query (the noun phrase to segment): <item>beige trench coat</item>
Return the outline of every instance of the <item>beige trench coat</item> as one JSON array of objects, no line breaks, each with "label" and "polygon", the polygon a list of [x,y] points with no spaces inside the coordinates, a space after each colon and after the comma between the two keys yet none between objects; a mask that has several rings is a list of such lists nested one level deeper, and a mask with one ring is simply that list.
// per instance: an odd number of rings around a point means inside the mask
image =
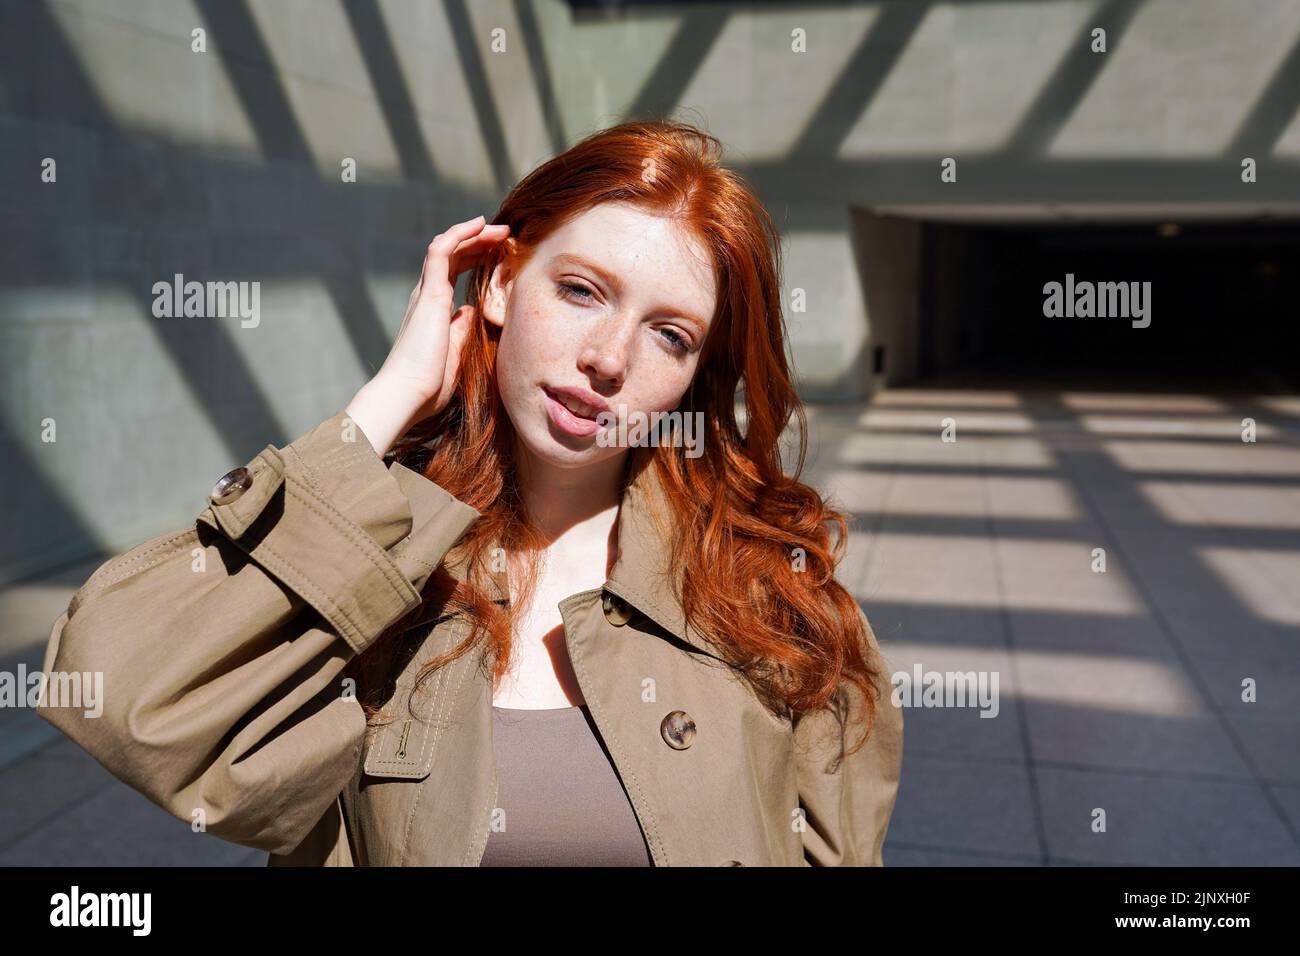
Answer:
[{"label": "beige trench coat", "polygon": [[[343,685],[340,669],[419,602],[421,587],[479,513],[411,469],[383,460],[341,410],[281,450],[270,444],[218,487],[193,526],[152,539],[107,561],[83,584],[53,628],[43,665],[48,681],[71,672],[103,672],[103,712],[97,718],[47,696],[37,710],[120,779],[173,814],[225,840],[271,852],[270,865],[479,865],[489,833],[498,788],[492,748],[492,687],[474,651],[441,668],[417,696],[417,715],[368,734],[361,705]],[[673,573],[672,556],[646,517],[659,492],[648,469],[626,491],[619,528],[619,555],[604,587],[574,594],[560,603],[567,647],[580,688],[634,808],[655,865],[883,865],[881,850],[900,780],[903,717],[883,679],[876,729],[857,754],[837,762],[843,733],[829,710],[791,721],[773,715],[685,620],[664,575]],[[385,711],[410,716],[403,706],[421,663],[459,643],[470,625],[461,615],[426,622],[427,636],[399,673]],[[696,732],[682,734],[684,714]]]}]

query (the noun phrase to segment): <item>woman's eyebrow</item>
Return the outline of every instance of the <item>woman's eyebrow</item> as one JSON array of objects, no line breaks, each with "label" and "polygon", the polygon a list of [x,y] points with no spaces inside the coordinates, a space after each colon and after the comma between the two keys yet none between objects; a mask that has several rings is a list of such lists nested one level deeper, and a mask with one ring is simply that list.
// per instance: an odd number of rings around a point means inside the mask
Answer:
[{"label": "woman's eyebrow", "polygon": [[596,263],[582,256],[571,253],[560,253],[553,257],[553,264],[570,264],[582,268],[586,268],[597,274],[611,288],[618,289],[620,284],[616,276]]}]

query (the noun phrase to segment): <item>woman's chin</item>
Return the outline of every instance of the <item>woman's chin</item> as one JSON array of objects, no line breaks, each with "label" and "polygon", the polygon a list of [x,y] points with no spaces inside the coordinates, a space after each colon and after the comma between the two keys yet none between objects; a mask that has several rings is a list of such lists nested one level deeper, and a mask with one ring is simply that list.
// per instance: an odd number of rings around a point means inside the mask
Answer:
[{"label": "woman's chin", "polygon": [[551,427],[543,430],[542,434],[526,434],[522,436],[526,450],[533,459],[554,467],[569,468],[583,467],[605,459],[618,452],[616,448],[600,447],[595,436],[582,438],[566,434]]}]

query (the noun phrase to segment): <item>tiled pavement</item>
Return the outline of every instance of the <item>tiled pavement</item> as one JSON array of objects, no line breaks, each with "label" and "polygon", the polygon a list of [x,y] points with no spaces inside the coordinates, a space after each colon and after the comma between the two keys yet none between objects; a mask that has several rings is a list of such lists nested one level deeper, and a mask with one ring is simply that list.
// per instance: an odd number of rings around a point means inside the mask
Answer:
[{"label": "tiled pavement", "polygon": [[[992,387],[986,378],[883,391],[867,406],[812,406],[806,476],[852,517],[852,543],[839,577],[863,603],[892,671],[985,672],[998,676],[998,715],[984,719],[976,708],[911,708],[906,712],[903,780],[885,849],[886,865],[1300,865],[1300,397],[1172,389],[1162,392]],[[173,864],[262,865],[267,855],[197,834],[121,784],[28,710],[0,708],[0,864]],[[39,666],[47,629],[94,562],[43,585],[0,594],[6,629],[2,670]],[[1257,419],[1258,442],[1239,440],[1243,417]],[[955,419],[957,441],[941,441],[941,419]],[[1257,684],[1257,702],[1240,700],[1247,677]],[[1105,548],[1106,572],[1093,571],[1094,548]]]},{"label": "tiled pavement", "polygon": [[[854,541],[840,577],[865,607],[891,671],[998,672],[1000,710],[986,719],[974,707],[906,710],[903,781],[885,849],[886,865],[1300,865],[1300,397],[1250,394],[995,388],[981,384],[882,391],[867,408],[818,408],[809,478],[855,517]],[[957,442],[941,442],[941,419],[955,418]],[[1240,440],[1245,416],[1257,420],[1257,443]],[[1242,702],[1242,682],[1251,677],[1257,688],[1257,702]],[[1093,548],[1105,548],[1106,572],[1092,571]],[[1097,809],[1105,812],[1105,832],[1092,827]]]}]

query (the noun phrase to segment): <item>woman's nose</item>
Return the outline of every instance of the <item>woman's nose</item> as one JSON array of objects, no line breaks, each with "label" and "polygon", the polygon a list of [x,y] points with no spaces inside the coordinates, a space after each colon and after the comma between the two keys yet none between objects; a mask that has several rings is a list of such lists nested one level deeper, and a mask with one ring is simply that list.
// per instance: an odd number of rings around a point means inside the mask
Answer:
[{"label": "woman's nose", "polygon": [[627,373],[628,357],[628,347],[622,336],[603,336],[597,340],[589,341],[584,347],[579,360],[579,365],[584,372],[598,379],[601,383],[614,388],[621,385]]}]

